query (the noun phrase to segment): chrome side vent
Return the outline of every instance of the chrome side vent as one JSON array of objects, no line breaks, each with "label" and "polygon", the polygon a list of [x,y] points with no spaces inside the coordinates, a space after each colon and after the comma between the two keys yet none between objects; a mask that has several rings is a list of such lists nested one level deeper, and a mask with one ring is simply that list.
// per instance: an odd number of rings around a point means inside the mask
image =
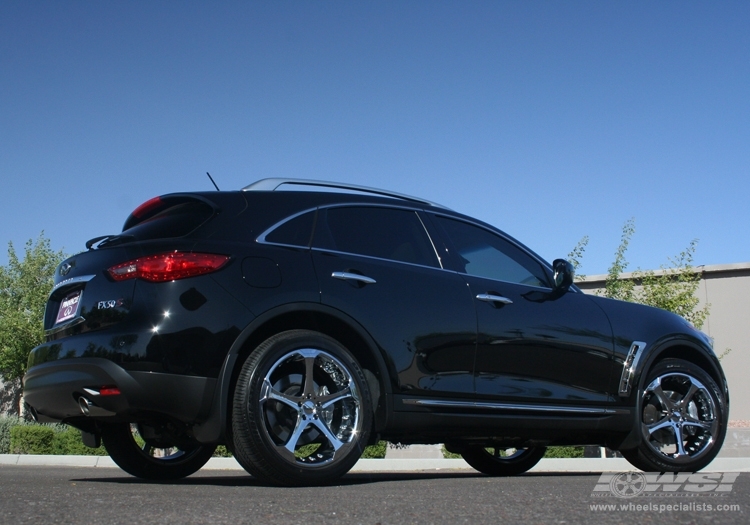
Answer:
[{"label": "chrome side vent", "polygon": [[626,397],[631,393],[633,377],[638,363],[643,353],[643,349],[647,346],[645,342],[638,341],[634,341],[631,346],[623,364],[623,368],[618,392],[621,397]]}]

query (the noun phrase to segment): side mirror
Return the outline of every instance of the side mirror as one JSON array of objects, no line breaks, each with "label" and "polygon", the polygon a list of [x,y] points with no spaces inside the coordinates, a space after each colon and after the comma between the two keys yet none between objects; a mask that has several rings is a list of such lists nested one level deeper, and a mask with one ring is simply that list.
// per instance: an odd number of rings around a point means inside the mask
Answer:
[{"label": "side mirror", "polygon": [[557,291],[566,292],[573,283],[575,272],[571,263],[564,259],[557,259],[553,261],[554,281],[554,289]]}]

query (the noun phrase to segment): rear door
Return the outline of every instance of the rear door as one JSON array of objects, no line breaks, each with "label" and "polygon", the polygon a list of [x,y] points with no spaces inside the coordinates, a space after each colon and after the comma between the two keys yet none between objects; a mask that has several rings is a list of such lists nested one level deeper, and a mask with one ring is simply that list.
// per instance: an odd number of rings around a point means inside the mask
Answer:
[{"label": "rear door", "polygon": [[473,369],[475,354],[476,320],[472,298],[465,282],[454,272],[444,271],[418,212],[407,208],[360,205],[327,207],[320,210],[313,241],[313,259],[320,285],[322,303],[337,309],[352,317],[367,330],[380,347],[393,376],[397,378],[393,393],[422,397],[471,397],[473,393]]}]

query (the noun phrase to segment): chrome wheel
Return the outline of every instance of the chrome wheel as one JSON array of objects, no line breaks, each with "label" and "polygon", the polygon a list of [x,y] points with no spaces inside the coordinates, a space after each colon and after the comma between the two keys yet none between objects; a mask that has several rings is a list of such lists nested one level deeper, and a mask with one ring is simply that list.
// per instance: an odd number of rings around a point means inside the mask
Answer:
[{"label": "chrome wheel", "polygon": [[644,386],[638,398],[638,423],[641,442],[636,448],[620,450],[624,457],[637,468],[650,472],[692,472],[700,470],[710,463],[719,451],[725,437],[728,414],[725,396],[711,376],[696,364],[678,359],[668,358],[656,364],[645,379]]},{"label": "chrome wheel", "polygon": [[699,457],[711,449],[719,428],[716,405],[708,389],[696,378],[684,373],[669,373],[657,377],[645,388],[643,395],[642,430],[644,439],[654,452],[676,462],[690,461]]},{"label": "chrome wheel", "polygon": [[348,350],[335,340],[320,333],[304,330],[293,330],[273,336],[257,347],[244,363],[237,381],[234,397],[232,428],[235,458],[248,472],[262,480],[279,485],[307,485],[324,483],[335,480],[347,472],[359,458],[369,438],[369,431],[372,421],[372,403],[363,371]]},{"label": "chrome wheel", "polygon": [[360,414],[361,398],[350,371],[334,356],[324,351],[315,349],[300,349],[292,352],[275,362],[264,378],[259,402],[264,418],[263,430],[274,443],[280,456],[291,463],[304,467],[315,467],[332,462],[345,455],[361,428]]}]

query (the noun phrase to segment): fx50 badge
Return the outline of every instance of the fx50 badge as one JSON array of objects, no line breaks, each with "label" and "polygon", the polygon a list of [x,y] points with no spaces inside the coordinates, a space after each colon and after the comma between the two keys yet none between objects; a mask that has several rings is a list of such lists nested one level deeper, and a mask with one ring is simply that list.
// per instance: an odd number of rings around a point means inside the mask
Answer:
[{"label": "fx50 badge", "polygon": [[99,301],[97,307],[100,310],[105,309],[109,309],[119,307],[123,305],[123,299],[119,299],[115,300],[109,300]]}]

